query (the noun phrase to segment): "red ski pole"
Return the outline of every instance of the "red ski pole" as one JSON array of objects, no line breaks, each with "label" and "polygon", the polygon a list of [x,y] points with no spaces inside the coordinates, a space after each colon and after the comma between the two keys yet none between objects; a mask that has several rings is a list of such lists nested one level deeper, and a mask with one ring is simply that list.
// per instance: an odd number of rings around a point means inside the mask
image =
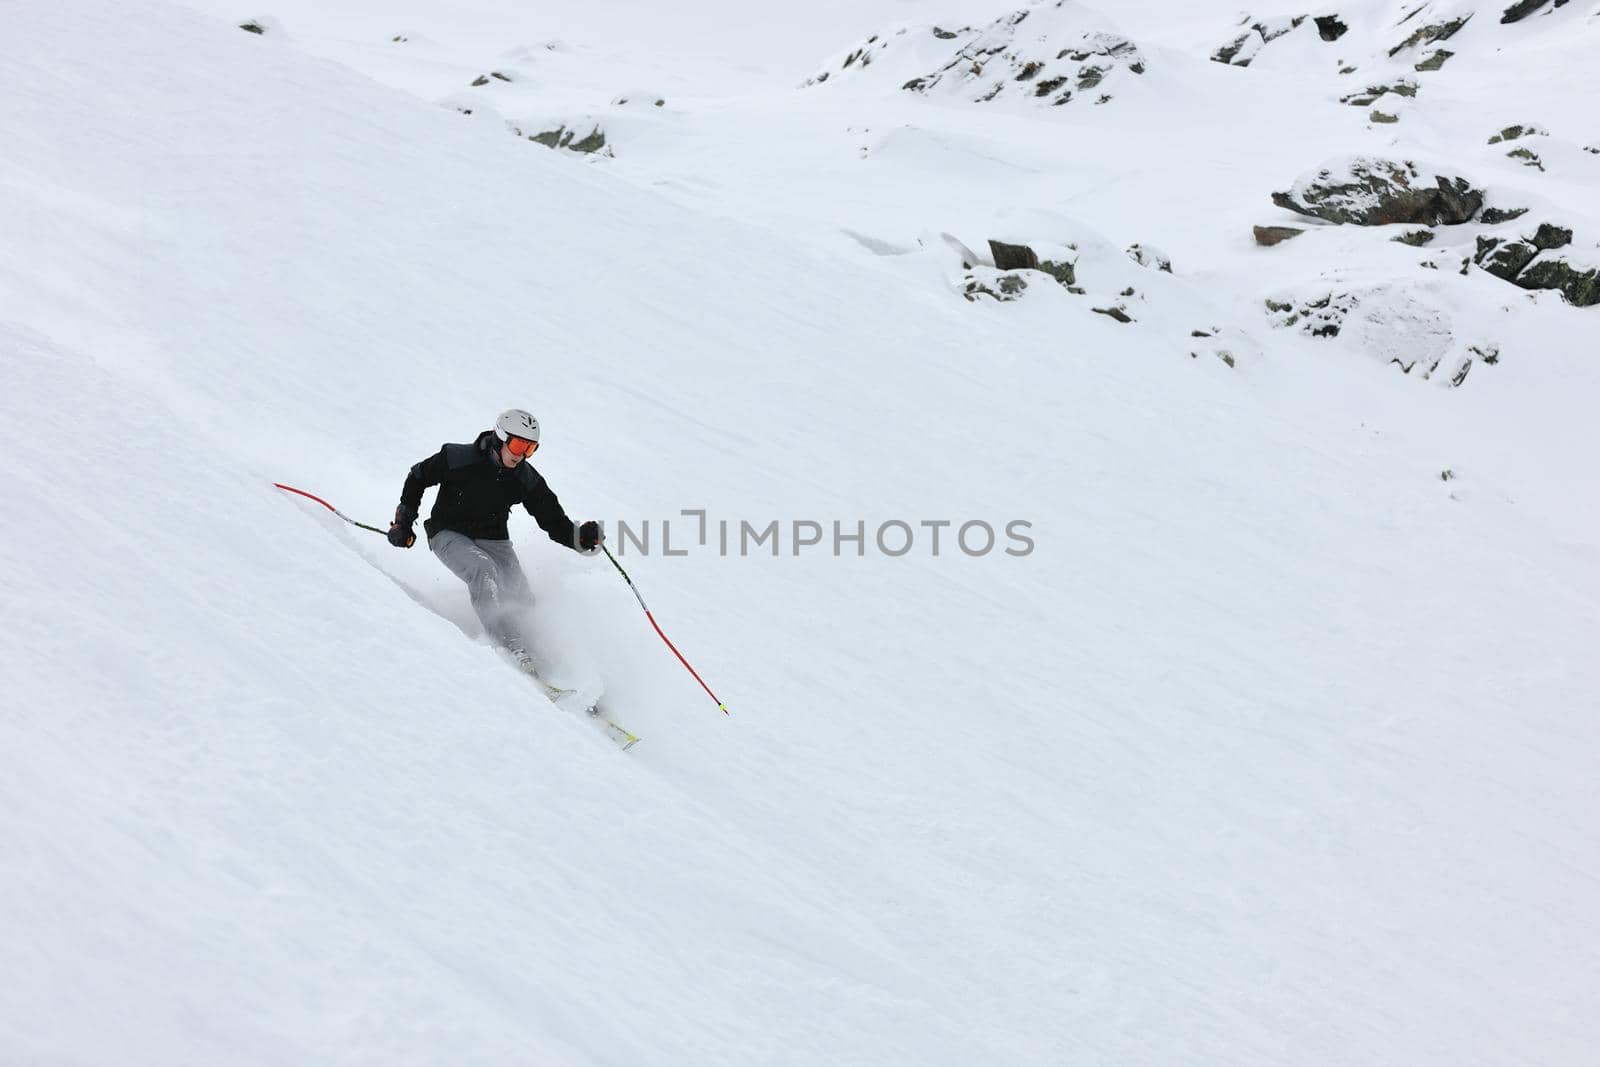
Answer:
[{"label": "red ski pole", "polygon": [[352,519],[341,512],[328,502],[313,494],[291,486],[280,483],[273,483],[276,488],[305,497],[323,506],[334,513],[337,517],[354,526],[387,536],[387,530],[365,524]]},{"label": "red ski pole", "polygon": [[656,622],[651,612],[628,574],[603,542],[600,546],[627,583],[656,632],[683,665],[725,714],[730,714],[729,710],[710,689],[699,675],[667,637]]}]

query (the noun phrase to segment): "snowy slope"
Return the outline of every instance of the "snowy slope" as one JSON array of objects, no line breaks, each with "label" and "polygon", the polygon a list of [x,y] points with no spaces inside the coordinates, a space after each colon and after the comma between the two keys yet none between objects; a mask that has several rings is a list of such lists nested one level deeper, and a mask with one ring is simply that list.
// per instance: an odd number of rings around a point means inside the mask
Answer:
[{"label": "snowy slope", "polygon": [[[1059,114],[925,99],[865,82],[799,86],[829,56],[907,16],[901,4],[751,13],[705,3],[678,19],[600,3],[538,19],[498,8],[284,5],[269,14],[84,2],[23,12],[0,59],[8,150],[0,161],[0,418],[14,473],[1,565],[0,708],[0,1062],[36,1063],[1583,1064],[1596,1041],[1596,640],[1600,635],[1600,497],[1593,472],[1596,314],[1483,274],[1427,276],[1389,234],[1329,226],[1273,250],[1249,244],[1249,225],[1281,219],[1267,197],[1325,159],[1401,135],[1574,212],[1590,179],[1464,155],[1480,115],[1371,128],[1318,73],[1272,69],[1273,41],[1246,70],[1209,60],[1234,24],[1149,0],[1105,13],[1150,55],[1146,80],[1110,104]],[[547,648],[604,676],[617,715],[647,740],[627,756],[539,699],[477,642],[461,590],[425,552],[402,553],[270,488],[288,480],[381,524],[410,463],[517,403],[545,423],[539,465],[574,516],[653,523],[657,551],[627,563],[664,626],[734,710],[724,718],[658,642],[609,565],[564,553],[517,519]],[[1333,272],[1448,308],[1453,331],[1504,351],[1457,390],[1399,374],[1352,331],[1333,345],[1273,326],[1262,300]],[[1042,283],[1014,304],[961,299],[962,264],[939,236],[1077,244],[1089,301],[1140,291],[1127,326]],[[620,106],[611,159],[545,151],[505,127],[540,110],[614,118],[611,99],[639,88],[665,94],[663,109]],[[660,554],[660,522],[690,545],[688,509],[784,530],[781,555]],[[1032,555],[932,553],[919,522],[1030,521]],[[556,60],[460,115],[471,77],[553,39]],[[792,549],[794,520],[868,526],[866,554]],[[1540,40],[1569,62],[1592,23],[1576,4]],[[870,536],[888,519],[919,529],[915,551],[889,559]],[[1219,327],[1237,361],[1190,357],[1194,327]],[[1171,277],[1121,256],[1137,240],[1172,254]],[[1504,121],[1582,122],[1533,97]],[[950,22],[986,23],[1009,8],[976,4]]]}]

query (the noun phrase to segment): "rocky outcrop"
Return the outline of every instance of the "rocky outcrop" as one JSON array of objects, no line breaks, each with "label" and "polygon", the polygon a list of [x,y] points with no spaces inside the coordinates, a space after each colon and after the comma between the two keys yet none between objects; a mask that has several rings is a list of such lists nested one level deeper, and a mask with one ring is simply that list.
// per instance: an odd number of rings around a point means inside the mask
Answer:
[{"label": "rocky outcrop", "polygon": [[1487,225],[1496,225],[1515,220],[1527,214],[1529,209],[1523,207],[1505,208],[1497,206],[1487,206],[1482,212],[1478,221]]},{"label": "rocky outcrop", "polygon": [[1516,278],[1515,283],[1525,289],[1559,290],[1567,302],[1578,307],[1589,307],[1600,304],[1600,266],[1588,266],[1576,265],[1566,259],[1542,255]]},{"label": "rocky outcrop", "polygon": [[[1082,99],[1099,105],[1110,101],[1119,80],[1146,72],[1146,61],[1136,44],[1124,37],[1098,29],[1097,19],[1067,0],[1059,0],[1008,13],[985,26],[950,29],[938,26],[908,27],[880,36],[876,34],[804,83],[815,87],[837,77],[876,78],[918,95],[957,97],[980,103],[1007,99],[1058,107]],[[940,58],[929,64],[930,41],[937,43]]]},{"label": "rocky outcrop", "polygon": [[1507,157],[1519,160],[1526,166],[1532,167],[1542,172],[1545,169],[1541,158],[1538,154],[1525,147],[1518,147],[1506,152]]},{"label": "rocky outcrop", "polygon": [[1359,297],[1351,293],[1329,292],[1318,297],[1300,300],[1274,300],[1270,298],[1265,301],[1266,308],[1274,317],[1274,325],[1282,328],[1296,327],[1311,337],[1338,337],[1345,319],[1360,303]]},{"label": "rocky outcrop", "polygon": [[[1518,22],[1549,4],[1550,0],[1520,0],[1505,9],[1500,20],[1503,25]],[[1556,5],[1559,6],[1566,1],[1562,0]]]},{"label": "rocky outcrop", "polygon": [[1432,44],[1449,39],[1461,30],[1473,16],[1469,13],[1460,17],[1426,25],[1415,30],[1399,43],[1389,50],[1388,54],[1391,58],[1408,49]]},{"label": "rocky outcrop", "polygon": [[[1076,294],[1083,293],[1077,287],[1076,264],[1065,258],[1053,259],[1042,257],[1029,245],[1011,243],[990,239],[988,243],[995,268],[1003,273],[1025,270],[1036,270],[1052,278],[1063,287]],[[1071,249],[1063,249],[1065,253],[1071,254]]]},{"label": "rocky outcrop", "polygon": [[1567,302],[1579,308],[1600,304],[1600,248],[1586,257],[1576,252],[1557,253],[1573,246],[1574,236],[1572,229],[1544,222],[1538,226],[1532,235],[1510,240],[1495,236],[1479,236],[1474,262],[1486,272],[1529,290],[1558,290]]},{"label": "rocky outcrop", "polygon": [[1247,67],[1262,47],[1297,28],[1305,21],[1305,15],[1256,21],[1250,24],[1249,29],[1214,51],[1210,58],[1216,62],[1243,67]]},{"label": "rocky outcrop", "polygon": [[1573,230],[1547,223],[1541,223],[1530,241],[1537,249],[1544,251],[1564,247],[1571,244],[1573,239]]},{"label": "rocky outcrop", "polygon": [[1319,16],[1314,21],[1322,40],[1330,42],[1337,41],[1348,31],[1348,27],[1337,15]]},{"label": "rocky outcrop", "polygon": [[1410,162],[1357,157],[1336,163],[1298,180],[1290,191],[1272,193],[1273,203],[1300,214],[1340,224],[1373,225],[1407,224],[1433,226],[1462,224],[1472,220],[1484,205],[1484,193],[1465,178],[1423,171]]},{"label": "rocky outcrop", "polygon": [[1027,245],[1002,242],[991,239],[988,242],[996,269],[1003,271],[1026,269],[1039,269],[1040,264],[1039,258],[1032,248]]},{"label": "rocky outcrop", "polygon": [[1530,243],[1523,241],[1507,241],[1491,237],[1478,237],[1477,250],[1474,261],[1487,272],[1508,281],[1515,281],[1519,273],[1533,260],[1539,250]]},{"label": "rocky outcrop", "polygon": [[1020,299],[1028,286],[1027,280],[1019,274],[990,271],[978,268],[964,280],[962,294],[970,303],[986,296],[998,302],[1008,302]]},{"label": "rocky outcrop", "polygon": [[1419,87],[1415,81],[1402,79],[1392,83],[1369,86],[1362,90],[1341,96],[1340,102],[1352,106],[1368,106],[1384,96],[1390,94],[1408,98],[1416,97]]},{"label": "rocky outcrop", "polygon": [[1504,128],[1489,138],[1486,144],[1493,145],[1530,136],[1547,136],[1547,131],[1540,127],[1530,124],[1526,125],[1515,125]]},{"label": "rocky outcrop", "polygon": [[578,130],[563,124],[535,134],[524,134],[522,130],[513,125],[512,129],[515,134],[551,148],[562,149],[582,154],[600,153],[608,156],[612,154],[608,147],[605,132],[597,125],[592,126],[588,133],[580,137]]},{"label": "rocky outcrop", "polygon": [[1498,359],[1498,348],[1491,345],[1469,346],[1456,333],[1447,301],[1440,300],[1427,287],[1400,280],[1358,285],[1330,278],[1321,285],[1266,298],[1266,309],[1274,328],[1295,330],[1307,336],[1327,340],[1395,366],[1418,378],[1459,387],[1478,358],[1490,363]]}]

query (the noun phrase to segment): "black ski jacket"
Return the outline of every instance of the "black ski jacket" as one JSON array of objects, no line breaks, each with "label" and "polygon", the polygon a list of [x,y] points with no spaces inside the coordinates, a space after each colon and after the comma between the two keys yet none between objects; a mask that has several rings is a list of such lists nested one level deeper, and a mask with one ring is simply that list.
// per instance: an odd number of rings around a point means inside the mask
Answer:
[{"label": "black ski jacket", "polygon": [[577,550],[575,526],[541,475],[527,461],[508,469],[498,459],[499,442],[493,430],[482,432],[472,444],[446,443],[438,452],[411,467],[401,494],[401,505],[418,513],[425,488],[436,485],[440,487],[424,529],[430,538],[439,530],[451,530],[475,539],[508,540],[508,518],[511,507],[520,503],[554,542]]}]

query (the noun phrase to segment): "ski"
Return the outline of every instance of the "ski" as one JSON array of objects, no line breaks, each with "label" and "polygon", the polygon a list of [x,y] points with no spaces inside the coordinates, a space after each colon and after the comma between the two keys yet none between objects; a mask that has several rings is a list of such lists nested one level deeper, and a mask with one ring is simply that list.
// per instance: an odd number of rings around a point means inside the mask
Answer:
[{"label": "ski", "polygon": [[590,714],[600,721],[608,734],[620,746],[623,751],[627,751],[637,744],[641,739],[599,711],[597,706]]},{"label": "ski", "polygon": [[[604,713],[597,702],[582,709],[586,715],[600,723],[607,734],[624,751],[628,751],[642,739],[628,730]],[[554,685],[543,678],[528,664],[518,664],[519,669],[537,684],[548,699],[559,707],[564,707],[563,698],[571,697],[579,691]]]}]

